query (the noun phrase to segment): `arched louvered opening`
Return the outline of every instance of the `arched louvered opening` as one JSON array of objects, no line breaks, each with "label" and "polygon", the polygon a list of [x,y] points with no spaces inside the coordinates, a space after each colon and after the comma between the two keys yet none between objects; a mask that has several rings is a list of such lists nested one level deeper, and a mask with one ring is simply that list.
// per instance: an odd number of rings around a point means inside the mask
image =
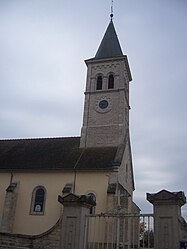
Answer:
[{"label": "arched louvered opening", "polygon": [[102,76],[98,76],[97,79],[96,90],[102,90],[102,80],[103,82]]},{"label": "arched louvered opening", "polygon": [[113,74],[110,74],[108,80],[108,89],[113,89],[114,87],[114,78]]}]

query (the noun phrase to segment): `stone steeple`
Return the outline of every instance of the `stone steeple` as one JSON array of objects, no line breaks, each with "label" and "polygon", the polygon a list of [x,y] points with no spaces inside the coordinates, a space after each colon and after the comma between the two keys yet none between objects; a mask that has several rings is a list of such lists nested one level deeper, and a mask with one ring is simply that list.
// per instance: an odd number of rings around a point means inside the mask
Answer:
[{"label": "stone steeple", "polygon": [[126,54],[124,56],[111,18],[111,20],[107,28],[97,52],[94,58],[89,59],[85,61],[87,66],[87,78],[85,96],[85,100],[83,122],[81,133],[80,147],[113,147],[124,143],[129,127],[129,83],[132,79]]}]

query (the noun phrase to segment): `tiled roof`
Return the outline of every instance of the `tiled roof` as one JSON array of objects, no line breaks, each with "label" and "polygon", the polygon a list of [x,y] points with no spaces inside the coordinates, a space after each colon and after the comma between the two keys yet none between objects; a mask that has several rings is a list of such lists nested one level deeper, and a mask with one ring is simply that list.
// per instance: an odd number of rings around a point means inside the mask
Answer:
[{"label": "tiled roof", "polygon": [[25,169],[34,170],[52,170],[54,169],[71,170],[75,168],[78,170],[107,170],[113,168],[114,160],[116,155],[117,149],[116,147],[111,147],[83,148],[79,148],[80,137],[63,137],[59,138],[50,138],[28,139],[2,140],[0,140],[0,170],[21,170]]}]

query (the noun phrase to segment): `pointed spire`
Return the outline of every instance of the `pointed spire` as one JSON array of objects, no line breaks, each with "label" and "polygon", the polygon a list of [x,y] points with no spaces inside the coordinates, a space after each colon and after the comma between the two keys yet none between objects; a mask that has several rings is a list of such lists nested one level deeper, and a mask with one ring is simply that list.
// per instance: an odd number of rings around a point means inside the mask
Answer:
[{"label": "pointed spire", "polygon": [[111,14],[111,20],[109,24],[102,40],[98,50],[95,56],[96,59],[108,58],[120,56],[124,56],[123,55],[118,38],[115,30],[114,25],[112,20],[113,14]]}]

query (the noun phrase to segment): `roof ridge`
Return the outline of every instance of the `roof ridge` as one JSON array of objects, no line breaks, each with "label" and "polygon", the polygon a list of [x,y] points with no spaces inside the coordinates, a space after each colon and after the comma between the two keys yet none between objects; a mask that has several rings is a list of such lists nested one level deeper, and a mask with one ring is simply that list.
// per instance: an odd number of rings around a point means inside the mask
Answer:
[{"label": "roof ridge", "polygon": [[0,142],[5,141],[22,141],[26,140],[24,141],[33,140],[43,140],[58,139],[63,139],[76,138],[80,138],[80,136],[68,136],[62,137],[58,136],[60,137],[40,137],[36,138],[38,137],[24,138],[10,138],[10,139],[8,138],[4,139],[0,139]]}]

